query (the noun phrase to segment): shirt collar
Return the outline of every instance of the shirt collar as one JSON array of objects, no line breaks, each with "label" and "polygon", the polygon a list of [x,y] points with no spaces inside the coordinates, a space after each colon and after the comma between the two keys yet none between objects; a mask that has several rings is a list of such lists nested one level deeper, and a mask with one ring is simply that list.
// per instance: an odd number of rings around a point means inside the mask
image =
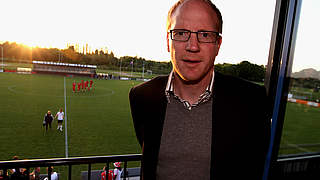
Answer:
[{"label": "shirt collar", "polygon": [[196,106],[201,103],[208,101],[211,98],[212,94],[214,79],[214,74],[215,76],[214,69],[212,75],[211,80],[206,89],[200,96],[198,102],[195,104],[191,105],[187,102],[179,97],[175,94],[174,93],[173,81],[174,77],[173,70],[172,70],[169,75],[165,91],[166,96],[169,103],[170,103],[170,96],[172,95],[185,105],[190,111],[191,109],[191,107]]}]

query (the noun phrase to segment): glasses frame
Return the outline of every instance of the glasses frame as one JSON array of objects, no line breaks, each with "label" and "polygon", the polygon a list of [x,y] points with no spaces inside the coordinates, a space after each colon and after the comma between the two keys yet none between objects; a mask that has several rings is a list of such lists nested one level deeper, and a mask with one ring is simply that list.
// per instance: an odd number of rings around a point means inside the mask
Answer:
[{"label": "glasses frame", "polygon": [[[169,31],[171,40],[176,41],[182,42],[186,42],[189,41],[190,38],[192,33],[195,33],[197,38],[197,41],[200,43],[217,43],[217,40],[221,38],[221,33],[214,31],[207,31],[203,30],[197,31],[192,31],[184,29],[173,29]],[[217,36],[216,40],[212,42],[207,42],[199,41],[199,33],[203,33],[204,32],[210,32],[216,34]],[[175,30],[179,30],[184,31],[189,33],[189,35],[187,39],[185,40],[178,40],[173,38],[173,33]]]}]

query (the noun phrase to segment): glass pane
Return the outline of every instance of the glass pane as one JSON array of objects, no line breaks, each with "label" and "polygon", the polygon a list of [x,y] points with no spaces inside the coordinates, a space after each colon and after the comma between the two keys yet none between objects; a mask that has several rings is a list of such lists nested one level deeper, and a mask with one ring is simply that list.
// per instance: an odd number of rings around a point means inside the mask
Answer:
[{"label": "glass pane", "polygon": [[317,0],[302,1],[302,5],[300,19],[297,36],[296,46],[290,83],[288,99],[280,148],[279,155],[316,152],[320,152],[320,130],[319,132],[320,124],[320,106],[319,102],[320,98],[320,67],[318,42],[320,41],[319,30],[320,32],[320,24],[316,23],[320,17],[320,2]]},{"label": "glass pane", "polygon": [[215,70],[223,73],[241,77],[242,78],[258,82],[262,85],[265,74],[265,68],[267,64],[272,30],[276,0],[252,1],[248,0],[234,1],[216,0],[215,3],[222,13],[223,21],[222,44],[215,63],[216,65]]}]

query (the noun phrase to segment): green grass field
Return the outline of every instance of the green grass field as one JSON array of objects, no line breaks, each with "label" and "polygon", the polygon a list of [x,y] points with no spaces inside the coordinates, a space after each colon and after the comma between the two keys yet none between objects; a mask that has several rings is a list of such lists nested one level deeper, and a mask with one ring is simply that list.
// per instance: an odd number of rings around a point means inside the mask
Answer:
[{"label": "green grass field", "polygon": [[320,108],[294,103],[287,102],[286,112],[282,134],[282,136],[279,154],[291,154],[311,152],[320,152]]},{"label": "green grass field", "polygon": [[[128,93],[131,87],[142,82],[131,81],[109,80],[100,80],[94,79],[94,89],[88,92],[72,93],[72,83],[74,80],[78,82],[86,78],[74,77],[74,78],[55,75],[22,74],[10,73],[0,73],[0,97],[1,101],[0,110],[0,130],[1,134],[0,139],[0,160],[11,160],[14,155],[18,155],[22,159],[57,158],[66,157],[65,146],[65,132],[60,132],[56,130],[57,124],[54,120],[52,129],[45,133],[42,123],[45,113],[50,109],[54,114],[61,108],[65,109],[65,103],[64,88],[66,88],[66,105],[68,145],[68,157],[130,154],[141,153],[141,150],[136,139],[133,127],[128,97]],[[66,86],[64,86],[64,79],[65,78]]]},{"label": "green grass field", "polygon": [[[92,91],[75,93],[72,92],[72,81],[80,82],[82,79],[87,80],[86,78],[74,77],[66,77],[57,75],[0,73],[0,97],[1,101],[0,106],[0,161],[7,160],[11,160],[14,155],[18,155],[22,159],[59,158],[66,157],[65,146],[65,132],[60,132],[56,130],[57,121],[54,121],[52,129],[46,133],[42,125],[43,118],[47,110],[51,110],[55,115],[59,108],[65,109],[65,99],[66,101],[66,108],[68,136],[67,140],[68,144],[68,156],[72,157],[106,155],[116,155],[141,153],[141,150],[136,139],[131,118],[128,96],[129,89],[142,82],[134,81],[106,80],[94,79],[94,88]],[[279,154],[285,154],[311,152],[320,152],[320,118],[320,108],[317,108],[294,103],[288,103],[286,113]],[[79,171],[88,169],[85,165],[80,165],[72,169],[75,179],[79,179],[80,173]],[[67,167],[57,167],[56,170],[64,177],[67,173]],[[101,169],[104,164],[95,164],[91,169]],[[131,166],[136,166],[140,163],[132,163]],[[66,98],[64,95],[64,88],[66,88]],[[46,173],[44,168],[41,173]],[[307,144],[312,146],[303,146]]]}]

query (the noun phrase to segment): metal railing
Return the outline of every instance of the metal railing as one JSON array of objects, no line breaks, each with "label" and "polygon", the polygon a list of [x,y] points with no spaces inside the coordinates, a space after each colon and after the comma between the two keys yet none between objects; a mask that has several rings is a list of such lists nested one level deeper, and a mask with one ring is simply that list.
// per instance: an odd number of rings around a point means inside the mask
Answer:
[{"label": "metal railing", "polygon": [[30,180],[30,168],[37,167],[48,167],[48,179],[51,180],[51,173],[52,171],[51,166],[68,166],[68,180],[72,180],[72,166],[75,165],[88,164],[88,180],[91,180],[91,165],[99,163],[106,163],[105,170],[107,172],[109,172],[109,163],[114,162],[124,162],[124,166],[123,171],[124,172],[123,179],[127,179],[127,163],[130,161],[141,161],[141,154],[132,154],[128,155],[124,155],[106,156],[79,157],[69,158],[44,159],[28,160],[1,161],[0,162],[0,170],[3,170],[3,177],[4,179],[8,178],[7,173],[8,170],[11,169],[26,168],[26,173]]}]

